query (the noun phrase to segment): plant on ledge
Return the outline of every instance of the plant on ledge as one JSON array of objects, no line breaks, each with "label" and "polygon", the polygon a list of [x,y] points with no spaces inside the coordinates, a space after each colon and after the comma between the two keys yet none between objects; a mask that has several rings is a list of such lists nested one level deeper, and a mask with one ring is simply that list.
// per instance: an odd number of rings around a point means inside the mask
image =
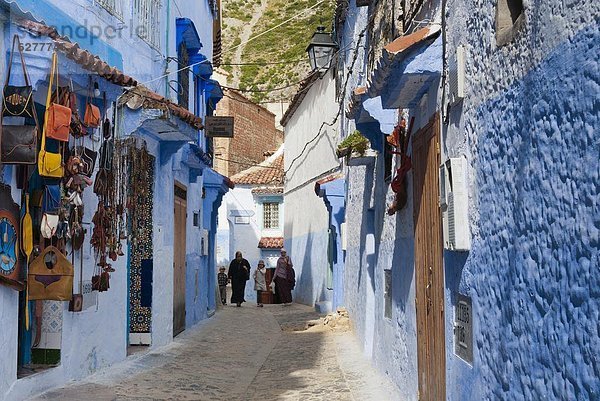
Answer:
[{"label": "plant on ledge", "polygon": [[348,156],[352,153],[356,153],[360,156],[364,155],[370,144],[368,139],[363,136],[357,129],[353,133],[348,136],[338,145],[337,149],[337,153],[338,157]]}]

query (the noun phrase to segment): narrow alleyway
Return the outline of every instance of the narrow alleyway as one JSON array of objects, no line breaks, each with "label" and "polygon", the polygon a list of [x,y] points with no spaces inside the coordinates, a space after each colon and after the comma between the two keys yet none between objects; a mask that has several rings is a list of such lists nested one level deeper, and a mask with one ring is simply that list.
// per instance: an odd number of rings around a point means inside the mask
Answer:
[{"label": "narrow alleyway", "polygon": [[169,346],[141,355],[133,355],[126,362],[94,375],[85,381],[46,393],[34,399],[47,401],[88,400],[92,401],[127,400],[360,400],[400,400],[397,390],[387,379],[377,374],[362,354],[351,331],[335,331],[324,325],[309,326],[319,317],[311,308],[295,304],[290,307],[275,305],[257,308],[250,303],[241,308],[223,307],[215,316],[204,323],[183,333]]}]

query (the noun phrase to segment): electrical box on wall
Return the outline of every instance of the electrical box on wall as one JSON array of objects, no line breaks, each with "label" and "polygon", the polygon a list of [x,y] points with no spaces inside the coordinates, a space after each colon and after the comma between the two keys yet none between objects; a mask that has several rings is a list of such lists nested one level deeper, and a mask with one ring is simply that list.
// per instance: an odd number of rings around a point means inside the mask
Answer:
[{"label": "electrical box on wall", "polygon": [[456,50],[455,57],[450,57],[448,68],[449,98],[450,104],[454,104],[460,101],[464,98],[465,94],[465,46],[459,45]]},{"label": "electrical box on wall", "polygon": [[204,229],[203,229],[202,233],[201,244],[201,251],[203,256],[209,255],[209,234],[208,230]]},{"label": "electrical box on wall", "polygon": [[468,193],[467,170],[467,163],[466,158],[462,157],[448,159],[440,168],[440,205],[443,217],[443,225],[444,247],[446,249],[456,251],[467,251],[471,249],[470,233],[468,217]]},{"label": "electrical box on wall", "polygon": [[340,226],[340,228],[341,234],[340,232],[341,240],[341,246],[343,251],[346,251],[347,249],[347,227],[346,223],[342,223]]}]

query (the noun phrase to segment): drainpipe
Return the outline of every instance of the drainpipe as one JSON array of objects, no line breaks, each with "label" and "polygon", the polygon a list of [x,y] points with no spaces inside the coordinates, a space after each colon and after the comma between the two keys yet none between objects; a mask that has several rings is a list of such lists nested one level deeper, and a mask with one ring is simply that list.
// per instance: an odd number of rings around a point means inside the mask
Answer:
[{"label": "drainpipe", "polygon": [[170,61],[169,54],[169,45],[170,23],[170,17],[171,19],[170,12],[170,0],[166,0],[166,5],[167,3],[166,10],[167,15],[166,26],[165,53],[166,57],[165,76],[165,98],[170,100],[169,81],[169,65]]}]

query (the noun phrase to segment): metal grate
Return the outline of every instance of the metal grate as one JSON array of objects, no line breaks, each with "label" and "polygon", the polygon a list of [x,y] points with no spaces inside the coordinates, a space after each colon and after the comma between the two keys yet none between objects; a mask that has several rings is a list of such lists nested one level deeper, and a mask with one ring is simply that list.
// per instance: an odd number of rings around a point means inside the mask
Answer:
[{"label": "metal grate", "polygon": [[137,25],[136,30],[137,35],[155,48],[160,48],[160,19],[159,14],[161,6],[161,0],[133,0],[133,15]]},{"label": "metal grate", "polygon": [[264,203],[263,206],[264,214],[263,218],[264,224],[264,229],[275,229],[279,228],[279,203]]},{"label": "metal grate", "polygon": [[123,0],[94,0],[94,3],[104,8],[106,11],[122,20],[123,20]]}]

